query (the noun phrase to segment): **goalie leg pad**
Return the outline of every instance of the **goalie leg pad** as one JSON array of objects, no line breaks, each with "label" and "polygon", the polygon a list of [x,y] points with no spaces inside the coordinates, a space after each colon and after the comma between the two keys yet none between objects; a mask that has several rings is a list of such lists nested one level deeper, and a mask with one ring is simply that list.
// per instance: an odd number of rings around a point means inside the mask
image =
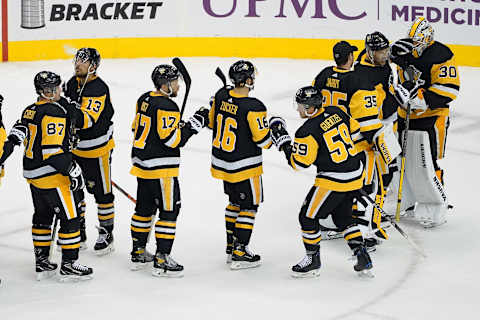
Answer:
[{"label": "goalie leg pad", "polygon": [[401,152],[401,147],[396,137],[394,132],[392,123],[384,124],[384,128],[375,135],[374,140],[377,150],[380,154],[384,161],[387,165],[391,163]]},{"label": "goalie leg pad", "polygon": [[408,140],[407,155],[405,171],[405,177],[417,202],[420,210],[416,210],[415,217],[424,221],[430,220],[433,224],[440,224],[444,222],[446,209],[448,205],[448,199],[444,188],[439,178],[437,177],[431,155],[429,138],[427,132],[421,131],[409,131],[408,136]]}]

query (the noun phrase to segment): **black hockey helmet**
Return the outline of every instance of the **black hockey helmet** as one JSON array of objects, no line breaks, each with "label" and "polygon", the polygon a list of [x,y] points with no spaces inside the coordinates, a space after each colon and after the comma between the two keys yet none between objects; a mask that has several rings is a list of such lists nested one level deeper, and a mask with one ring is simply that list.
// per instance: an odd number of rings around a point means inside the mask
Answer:
[{"label": "black hockey helmet", "polygon": [[308,108],[312,106],[316,108],[317,109],[321,107],[323,102],[323,97],[320,91],[316,88],[312,86],[308,86],[300,88],[296,93],[295,98],[296,102],[305,106],[305,108]]},{"label": "black hockey helmet", "polygon": [[162,64],[155,67],[151,75],[151,78],[154,84],[157,89],[160,89],[163,84],[166,84],[172,81],[179,79],[180,75],[180,74],[177,68],[173,66],[166,64]]},{"label": "black hockey helmet", "polygon": [[248,78],[255,79],[256,69],[252,63],[248,61],[244,60],[239,60],[232,65],[229,70],[229,77],[232,83],[236,86],[245,86],[246,81]]},{"label": "black hockey helmet", "polygon": [[61,84],[61,80],[60,76],[52,72],[48,71],[42,71],[38,73],[37,73],[34,78],[34,84],[37,94],[42,95],[42,93],[47,92],[45,91],[53,92],[55,88],[59,86]]},{"label": "black hockey helmet", "polygon": [[93,48],[81,48],[76,52],[74,60],[75,62],[79,61],[83,63],[89,62],[97,68],[99,66],[101,58],[99,53],[97,49]]},{"label": "black hockey helmet", "polygon": [[374,32],[366,35],[365,42],[365,47],[367,50],[376,51],[382,50],[388,48],[389,48],[389,41],[385,35],[378,31]]}]

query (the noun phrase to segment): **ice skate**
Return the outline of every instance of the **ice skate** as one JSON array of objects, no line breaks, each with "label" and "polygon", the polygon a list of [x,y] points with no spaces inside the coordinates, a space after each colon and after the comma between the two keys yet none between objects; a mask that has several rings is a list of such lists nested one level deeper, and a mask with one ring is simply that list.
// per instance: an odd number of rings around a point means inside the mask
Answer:
[{"label": "ice skate", "polygon": [[131,259],[130,270],[135,271],[141,270],[148,266],[151,261],[152,263],[154,259],[154,255],[149,252],[144,248],[134,248],[131,253]]},{"label": "ice skate", "polygon": [[318,277],[320,274],[321,263],[320,258],[320,252],[318,251],[313,254],[308,254],[297,264],[292,267],[292,277],[297,278],[311,278]]},{"label": "ice skate", "polygon": [[227,244],[226,251],[226,256],[227,254],[226,260],[226,264],[231,264],[232,260],[233,244]]},{"label": "ice skate", "polygon": [[62,261],[60,270],[59,274],[60,276],[59,282],[75,282],[80,281],[89,280],[93,278],[93,269],[89,267],[80,264],[75,261]]},{"label": "ice skate", "polygon": [[374,276],[371,270],[373,267],[372,261],[365,247],[362,246],[354,250],[354,255],[357,259],[355,266],[354,264],[354,269],[360,277],[371,278],[375,277]]},{"label": "ice skate", "polygon": [[99,231],[99,235],[94,247],[95,254],[99,256],[107,255],[108,254],[114,251],[113,239],[113,234],[109,232],[103,227],[96,227]]},{"label": "ice skate", "polygon": [[167,277],[176,278],[183,277],[183,273],[184,267],[176,262],[169,254],[165,254],[157,253],[154,259],[154,263],[152,271],[152,275],[156,277]]},{"label": "ice skate", "polygon": [[235,244],[234,249],[232,255],[232,262],[230,268],[233,270],[252,268],[260,266],[261,262],[261,257],[258,255],[251,252],[246,245],[240,244]]},{"label": "ice skate", "polygon": [[40,257],[36,257],[36,277],[37,281],[39,281],[53,277],[58,266],[56,263],[53,263],[49,261],[48,256],[38,256]]}]

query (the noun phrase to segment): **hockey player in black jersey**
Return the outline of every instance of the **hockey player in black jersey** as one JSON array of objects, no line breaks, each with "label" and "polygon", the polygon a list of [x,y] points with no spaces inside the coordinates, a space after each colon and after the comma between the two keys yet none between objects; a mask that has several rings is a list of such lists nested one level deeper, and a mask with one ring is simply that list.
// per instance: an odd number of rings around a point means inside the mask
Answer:
[{"label": "hockey player in black jersey", "polygon": [[370,257],[365,248],[362,233],[353,219],[352,212],[353,199],[363,186],[365,172],[362,160],[364,154],[359,151],[355,143],[360,136],[360,124],[337,107],[333,106],[322,107],[322,96],[318,89],[310,86],[298,90],[295,97],[300,117],[306,120],[296,132],[293,145],[287,131],[285,121],[279,117],[271,117],[270,122],[271,137],[277,148],[285,153],[289,165],[296,170],[307,168],[312,165],[317,166],[317,174],[314,185],[309,191],[300,211],[299,220],[302,231],[302,237],[306,252],[306,257],[296,265],[292,267],[293,277],[307,277],[318,276],[321,264],[320,255],[321,227],[340,231],[357,260],[353,270],[370,275],[372,264]]},{"label": "hockey player in black jersey", "polygon": [[[3,153],[3,146],[7,136],[6,137],[6,132],[4,127],[2,113],[2,109],[3,99],[4,99],[2,95],[0,95],[0,157],[2,157]],[[4,165],[0,166],[0,186],[1,184],[1,180],[4,176]]]},{"label": "hockey player in black jersey", "polygon": [[226,86],[217,91],[213,99],[209,115],[209,127],[213,130],[212,141],[212,157],[211,172],[213,177],[223,181],[224,191],[228,196],[229,202],[226,208],[225,215],[227,238],[227,263],[231,262],[231,270],[255,267],[260,265],[260,256],[250,251],[248,247],[259,205],[263,202],[262,167],[262,148],[271,148],[271,142],[268,124],[266,106],[259,100],[248,95],[254,89],[256,69],[252,63],[243,59],[234,63],[229,70],[229,76],[234,86]]},{"label": "hockey player in black jersey", "polygon": [[132,270],[139,270],[154,258],[146,250],[147,239],[158,209],[159,217],[155,224],[155,234],[157,247],[152,274],[155,276],[178,277],[182,276],[183,266],[177,263],[170,255],[175,237],[177,219],[181,206],[179,180],[180,148],[184,146],[189,139],[208,124],[208,109],[201,108],[187,122],[181,121],[179,108],[173,99],[178,94],[180,73],[175,67],[168,65],[159,65],[153,70],[152,79],[156,90],[147,92],[141,95],[137,102],[135,118],[132,125],[134,136],[132,151],[132,161],[133,165],[130,173],[137,177],[137,201],[135,211],[131,220],[131,234],[133,242],[133,248],[131,254]]},{"label": "hockey player in black jersey", "polygon": [[[440,184],[444,186],[444,172],[437,161],[444,158],[448,128],[450,124],[450,104],[457,98],[460,88],[460,77],[454,54],[447,46],[434,39],[434,30],[430,23],[423,16],[415,19],[409,29],[407,38],[399,40],[392,45],[392,61],[398,65],[398,76],[401,82],[406,80],[415,81],[419,80],[423,83],[418,90],[412,91],[410,104],[412,111],[410,115],[409,130],[423,140],[428,142],[430,146],[430,158],[437,178],[432,177],[429,172],[425,180],[431,181],[438,180]],[[426,227],[433,227],[445,223],[445,211],[448,204],[446,201],[435,199],[425,193],[425,189],[431,189],[435,193],[440,189],[434,185],[428,184],[421,187],[420,185],[414,186],[419,188],[418,192],[425,195],[416,194],[410,202],[414,204],[417,199],[416,217],[419,213],[418,202],[428,206],[428,203],[442,203],[441,208],[424,210],[426,214],[419,214]],[[414,144],[409,143],[406,161],[412,163],[416,154],[423,153],[419,148],[413,149]],[[406,112],[405,108],[398,108],[399,120],[399,128],[402,132],[405,127]],[[404,44],[409,41],[413,42],[411,47]],[[445,192],[442,190],[440,199],[445,197]],[[432,217],[430,213],[434,211],[438,213]],[[411,190],[415,194],[418,190]]]},{"label": "hockey player in black jersey", "polygon": [[[99,236],[94,247],[95,253],[99,255],[107,254],[114,250],[113,244],[114,212],[114,196],[112,192],[111,177],[111,154],[114,147],[112,118],[114,111],[110,98],[110,93],[107,84],[96,74],[100,63],[100,54],[95,48],[80,48],[75,55],[75,75],[66,83],[65,96],[78,107],[74,110],[76,134],[79,140],[73,152],[74,158],[82,169],[86,184],[87,191],[94,195],[98,210],[99,228]],[[79,190],[79,196],[81,200],[81,222],[82,248],[86,248],[85,217],[85,196],[83,190]]]},{"label": "hockey player in black jersey", "polygon": [[32,229],[32,234],[36,264],[37,280],[53,275],[58,265],[49,260],[49,254],[52,238],[52,222],[55,214],[60,221],[59,244],[62,248],[62,261],[59,273],[61,281],[91,279],[93,273],[92,269],[77,263],[80,244],[79,215],[74,192],[82,188],[84,184],[81,168],[72,158],[69,139],[71,122],[66,109],[59,104],[61,90],[60,85],[60,77],[52,72],[42,71],[35,76],[34,83],[38,97],[37,102],[27,107],[22,113],[21,119],[14,125],[9,134],[4,146],[0,164],[4,162],[13,151],[14,147],[24,143],[25,149],[23,160],[23,174],[30,186],[34,209]]}]

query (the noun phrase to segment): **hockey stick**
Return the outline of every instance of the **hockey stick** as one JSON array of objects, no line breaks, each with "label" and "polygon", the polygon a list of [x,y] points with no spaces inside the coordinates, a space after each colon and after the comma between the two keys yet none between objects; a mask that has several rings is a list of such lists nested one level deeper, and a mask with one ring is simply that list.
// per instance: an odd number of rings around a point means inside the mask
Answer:
[{"label": "hockey stick", "polygon": [[381,212],[382,216],[386,218],[394,227],[410,244],[419,254],[425,258],[428,256],[424,253],[424,252],[408,235],[396,222],[396,221],[391,218],[364,190],[361,189],[359,190],[363,197],[367,199],[379,212]]},{"label": "hockey stick", "polygon": [[227,83],[226,78],[224,74],[220,68],[218,66],[215,71],[215,75],[217,75],[220,79],[222,82],[225,88],[227,85]]},{"label": "hockey stick", "polygon": [[136,204],[136,199],[127,192],[122,188],[119,186],[112,180],[111,182],[113,187],[114,187],[118,190],[125,196],[134,203]]},{"label": "hockey stick", "polygon": [[402,146],[401,159],[401,163],[399,183],[397,198],[397,204],[395,216],[395,219],[397,222],[400,221],[400,213],[402,197],[403,184],[405,172],[406,156],[407,141],[409,128],[410,115],[411,109],[410,103],[408,103],[406,113],[405,125],[405,129],[403,135]]},{"label": "hockey stick", "polygon": [[182,105],[180,115],[180,119],[181,119],[185,108],[191,85],[191,78],[185,66],[181,60],[177,57],[176,57],[171,61],[174,65],[179,71],[183,78],[186,86],[185,94]]}]

